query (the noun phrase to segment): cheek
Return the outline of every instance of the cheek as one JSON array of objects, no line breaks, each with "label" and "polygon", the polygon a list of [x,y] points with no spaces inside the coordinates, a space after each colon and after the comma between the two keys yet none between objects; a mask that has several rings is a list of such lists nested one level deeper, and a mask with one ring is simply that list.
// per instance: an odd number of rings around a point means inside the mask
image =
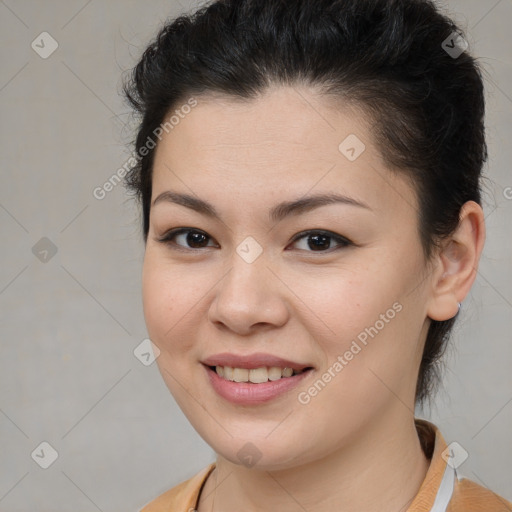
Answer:
[{"label": "cheek", "polygon": [[296,275],[292,282],[301,284],[295,286],[294,291],[304,305],[304,317],[310,318],[310,331],[329,342],[336,351],[344,350],[345,345],[350,345],[350,341],[355,338],[367,328],[378,322],[380,327],[380,315],[390,311],[388,316],[395,316],[395,312],[392,308],[399,295],[398,291],[394,290],[392,282],[379,281],[368,267],[356,272],[346,272],[342,269],[338,271],[327,272],[324,276],[316,275],[313,279],[305,278],[297,279]]},{"label": "cheek", "polygon": [[[405,302],[402,298],[392,303],[375,301],[366,311],[350,310],[339,314],[333,330],[344,334],[324,339],[324,349],[327,355],[327,364],[319,378],[328,382],[325,387],[320,383],[321,395],[314,406],[323,409],[333,403],[340,404],[341,410],[332,414],[341,419],[348,410],[354,417],[342,420],[350,423],[355,429],[357,422],[374,415],[387,404],[400,400],[404,403],[409,403],[413,393],[421,351],[420,334],[421,324],[417,320],[417,312],[413,305]],[[305,390],[311,396],[316,390]]]},{"label": "cheek", "polygon": [[192,314],[193,308],[198,306],[201,296],[201,287],[197,284],[198,279],[193,274],[180,272],[178,265],[172,265],[156,255],[150,253],[145,255],[142,278],[142,288],[143,310],[147,328],[151,339],[163,352],[183,348],[183,344],[174,342],[187,323],[187,314]]},{"label": "cheek", "polygon": [[317,276],[313,279],[302,279],[299,295],[304,298],[309,310],[305,313],[311,322],[307,327],[317,344],[321,346],[325,356],[325,367],[332,372],[325,377],[334,383],[328,385],[330,392],[322,393],[326,401],[333,399],[338,403],[349,403],[360,400],[369,404],[382,399],[387,389],[379,379],[392,386],[399,385],[403,379],[413,380],[414,363],[419,349],[419,330],[422,324],[419,310],[409,292],[419,272],[406,264],[398,265],[396,260],[383,257],[382,253],[377,257],[367,259],[365,266],[353,266],[350,271],[331,272],[324,278]]},{"label": "cheek", "polygon": [[214,271],[212,267],[198,262],[194,264],[177,264],[160,251],[161,250],[147,250],[144,260],[142,276],[142,292],[144,316],[149,337],[160,350],[160,354],[156,361],[164,379],[173,394],[182,392],[182,388],[169,375],[173,376],[181,383],[188,382],[190,371],[199,368],[198,361],[204,353],[203,345],[199,342],[208,338],[207,327],[208,310],[211,299],[211,291],[219,280],[219,273]]},{"label": "cheek", "polygon": [[144,317],[149,337],[158,348],[160,352],[156,360],[161,376],[171,393],[185,412],[190,406],[186,391],[188,379],[187,370],[189,366],[187,360],[191,355],[193,347],[189,334],[193,328],[193,305],[197,300],[193,292],[195,288],[192,277],[179,272],[177,265],[171,265],[157,255],[147,251],[144,261],[142,277],[142,293]]},{"label": "cheek", "polygon": [[161,348],[163,333],[172,327],[172,318],[175,314],[175,308],[180,304],[173,299],[172,289],[165,275],[162,275],[151,261],[146,258],[143,268],[142,288],[143,311],[147,328],[151,339]]}]

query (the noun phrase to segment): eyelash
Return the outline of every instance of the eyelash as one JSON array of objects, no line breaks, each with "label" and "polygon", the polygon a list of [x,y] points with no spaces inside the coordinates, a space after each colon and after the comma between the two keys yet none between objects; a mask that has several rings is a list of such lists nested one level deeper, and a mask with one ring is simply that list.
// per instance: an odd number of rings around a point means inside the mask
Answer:
[{"label": "eyelash", "polygon": [[[212,238],[203,231],[193,228],[187,228],[183,227],[170,230],[161,237],[156,240],[167,245],[174,250],[184,251],[185,252],[197,251],[205,248],[186,248],[175,243],[173,239],[180,234],[192,232],[201,234],[206,236],[207,239],[211,240]],[[341,245],[333,249],[335,251],[355,244],[346,238],[329,231],[321,230],[307,230],[296,234],[290,243],[294,243],[310,235],[321,235],[331,239]],[[318,253],[329,253],[334,252],[332,248],[324,251],[307,251],[305,252]]]}]

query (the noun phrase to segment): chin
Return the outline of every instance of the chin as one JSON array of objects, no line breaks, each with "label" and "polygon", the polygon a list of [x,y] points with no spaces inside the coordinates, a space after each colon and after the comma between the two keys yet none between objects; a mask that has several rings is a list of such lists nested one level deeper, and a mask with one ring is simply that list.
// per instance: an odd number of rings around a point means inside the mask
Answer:
[{"label": "chin", "polygon": [[191,422],[194,428],[203,439],[215,452],[219,456],[238,466],[243,466],[249,469],[255,469],[269,471],[285,470],[317,459],[313,454],[314,448],[311,444],[311,439],[299,439],[286,428],[281,431],[277,430],[269,435],[272,429],[264,428],[245,428],[240,435],[230,435],[220,427],[213,430],[205,430],[204,423],[198,428]]}]

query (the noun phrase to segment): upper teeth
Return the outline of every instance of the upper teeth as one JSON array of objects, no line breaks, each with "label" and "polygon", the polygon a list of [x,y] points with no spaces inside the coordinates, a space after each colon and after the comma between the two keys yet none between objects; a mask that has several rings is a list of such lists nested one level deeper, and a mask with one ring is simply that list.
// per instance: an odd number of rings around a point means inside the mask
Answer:
[{"label": "upper teeth", "polygon": [[242,382],[263,383],[269,381],[267,380],[274,381],[284,377],[290,377],[294,374],[294,370],[288,367],[284,368],[276,367],[262,367],[254,369],[249,369],[235,368],[227,366],[216,366],[216,373],[225,379],[236,382]]}]

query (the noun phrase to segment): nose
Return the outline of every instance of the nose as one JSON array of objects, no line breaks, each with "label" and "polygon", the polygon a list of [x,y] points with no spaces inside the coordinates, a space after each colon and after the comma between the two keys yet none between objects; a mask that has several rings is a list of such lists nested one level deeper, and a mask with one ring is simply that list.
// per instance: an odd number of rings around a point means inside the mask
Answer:
[{"label": "nose", "polygon": [[287,322],[289,315],[286,293],[287,288],[269,267],[267,262],[263,255],[251,263],[244,261],[238,254],[234,253],[231,268],[215,288],[215,295],[208,312],[208,320],[220,328],[227,329],[240,335],[248,335],[259,329],[272,329],[282,326]]}]

